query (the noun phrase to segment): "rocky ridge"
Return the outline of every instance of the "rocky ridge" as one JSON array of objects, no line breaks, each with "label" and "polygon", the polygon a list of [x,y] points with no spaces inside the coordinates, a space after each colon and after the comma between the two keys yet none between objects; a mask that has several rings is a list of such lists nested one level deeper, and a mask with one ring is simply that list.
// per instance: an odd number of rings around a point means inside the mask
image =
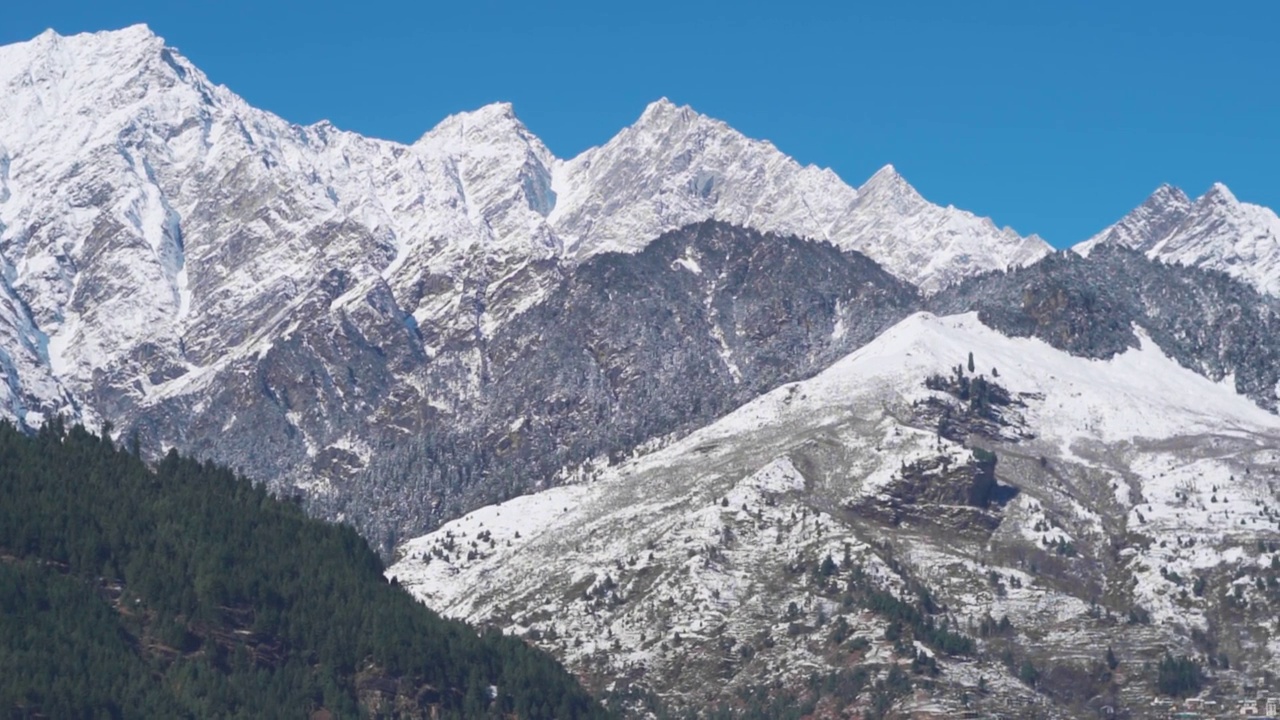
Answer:
[{"label": "rocky ridge", "polygon": [[1203,195],[1192,202],[1180,189],[1165,185],[1160,187],[1142,204],[1114,225],[1075,247],[1076,252],[1087,255],[1099,245],[1117,245],[1141,252],[1168,263],[1219,270],[1253,285],[1262,292],[1272,295],[1280,294],[1280,218],[1269,208],[1239,201],[1225,185],[1216,183]]}]

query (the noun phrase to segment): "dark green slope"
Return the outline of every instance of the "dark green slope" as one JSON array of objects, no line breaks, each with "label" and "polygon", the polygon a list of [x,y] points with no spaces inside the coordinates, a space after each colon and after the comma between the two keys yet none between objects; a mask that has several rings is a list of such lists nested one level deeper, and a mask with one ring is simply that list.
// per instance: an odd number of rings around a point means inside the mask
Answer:
[{"label": "dark green slope", "polygon": [[428,717],[432,716],[601,717],[606,713],[548,656],[514,639],[444,620],[383,579],[380,559],[353,530],[308,519],[296,506],[280,502],[225,469],[169,454],[153,471],[132,455],[79,428],[48,427],[32,438],[0,422],[0,716],[73,718],[124,717]]}]

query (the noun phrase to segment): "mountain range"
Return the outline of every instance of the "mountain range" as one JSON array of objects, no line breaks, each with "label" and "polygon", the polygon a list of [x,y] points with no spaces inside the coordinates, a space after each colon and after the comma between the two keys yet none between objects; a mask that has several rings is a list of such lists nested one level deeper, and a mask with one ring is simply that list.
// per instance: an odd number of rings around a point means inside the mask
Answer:
[{"label": "mountain range", "polygon": [[[1280,367],[1280,221],[1271,210],[1239,201],[1220,183],[1195,200],[1167,185],[1109,228],[1065,252],[954,207],[930,204],[890,165],[855,188],[827,169],[801,165],[771,145],[662,98],[605,144],[561,160],[502,103],[446,118],[411,145],[369,138],[322,123],[302,127],[246,104],[142,25],[122,30],[65,37],[52,32],[0,49],[0,411],[28,432],[57,416],[103,428],[155,458],[172,448],[231,466],[325,518],[353,524],[424,601],[450,614],[527,635],[600,689],[630,693],[624,707],[732,705],[766,680],[783,684],[772,697],[837,702],[803,683],[820,667],[854,704],[906,702],[890,671],[907,653],[938,698],[958,699],[991,682],[995,698],[1074,716],[1091,699],[1135,704],[1134,687],[1109,676],[1078,698],[1086,656],[1108,637],[1125,638],[1134,669],[1168,649],[1258,669],[1278,650],[1264,634],[1225,633],[1232,623],[1259,621],[1269,606],[1270,508]],[[1022,664],[1063,669],[1043,687],[1019,677]],[[1189,598],[1168,575],[1213,584]],[[852,657],[881,675],[841,676]],[[1013,624],[983,636],[988,611]]]}]

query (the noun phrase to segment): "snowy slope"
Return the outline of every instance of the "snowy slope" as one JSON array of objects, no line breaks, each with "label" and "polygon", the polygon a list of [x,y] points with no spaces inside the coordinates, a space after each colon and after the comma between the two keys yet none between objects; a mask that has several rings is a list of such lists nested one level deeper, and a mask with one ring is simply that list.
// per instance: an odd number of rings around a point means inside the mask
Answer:
[{"label": "snowy slope", "polygon": [[54,376],[49,365],[45,337],[36,329],[25,306],[4,279],[7,272],[0,275],[0,418],[14,422],[21,427],[37,428],[47,419],[60,415],[67,417],[81,417],[92,422],[96,418],[90,413],[82,413]]},{"label": "snowy slope", "polygon": [[[728,687],[830,666],[823,650],[791,631],[780,611],[795,601],[805,621],[846,619],[858,632],[877,639],[884,631],[876,619],[839,605],[794,571],[827,555],[851,557],[878,585],[899,593],[912,578],[924,581],[955,623],[971,628],[989,611],[1037,633],[1020,653],[1054,648],[1054,663],[1096,651],[1099,635],[1121,647],[1120,633],[1130,632],[1133,653],[1159,640],[1175,646],[1213,610],[1211,598],[1180,598],[1160,568],[1191,576],[1255,562],[1254,538],[1274,535],[1275,520],[1254,511],[1273,496],[1256,469],[1280,458],[1280,420],[1229,389],[1178,366],[1148,340],[1107,362],[1073,357],[1036,340],[1005,338],[970,315],[946,317],[917,313],[812,379],[778,388],[673,445],[615,467],[587,467],[572,484],[479,510],[403,545],[388,574],[440,612],[526,634],[584,673],[642,674],[659,693],[689,701],[711,700],[717,691],[696,668],[728,637],[755,645],[754,661],[734,665]],[[909,466],[940,457],[953,467],[972,460],[970,450],[938,436],[919,411],[944,395],[923,385],[929,374],[948,374],[970,354],[1019,400],[1010,417],[1036,437],[1021,441],[981,441],[998,453],[997,478],[1022,490],[1002,509],[983,511],[951,505],[927,505],[893,523],[878,523]],[[1109,628],[1090,608],[1099,604],[1122,617],[1132,606],[1145,608],[1161,630]],[[961,686],[1000,672],[988,666],[947,665],[947,677]],[[1071,542],[1084,559],[1065,559],[1047,550],[1057,542]],[[930,517],[977,518],[971,524],[931,525]],[[993,517],[994,529],[970,538]],[[996,594],[988,578],[1003,577]],[[1191,483],[1193,500],[1180,499]]]},{"label": "snowy slope", "polygon": [[1181,190],[1167,185],[1160,187],[1141,205],[1117,223],[1096,236],[1076,246],[1076,251],[1086,255],[1099,243],[1114,243],[1144,252],[1150,257],[1167,262],[1219,270],[1252,284],[1263,292],[1275,295],[1280,293],[1280,218],[1269,208],[1239,201],[1224,184],[1216,183],[1203,195],[1192,203]]}]

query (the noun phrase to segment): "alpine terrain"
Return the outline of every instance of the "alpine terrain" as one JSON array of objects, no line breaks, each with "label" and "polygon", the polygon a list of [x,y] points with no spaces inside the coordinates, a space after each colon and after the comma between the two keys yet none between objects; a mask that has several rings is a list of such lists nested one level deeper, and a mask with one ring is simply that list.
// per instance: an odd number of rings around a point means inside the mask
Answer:
[{"label": "alpine terrain", "polygon": [[[971,273],[1031,262],[1050,248],[958,210],[929,205],[889,167],[856,190],[827,170],[800,166],[766,142],[750,140],[723,124],[661,99],[610,142],[567,161],[556,158],[502,103],[448,118],[410,146],[367,138],[323,124],[303,128],[249,106],[227,88],[219,87],[143,25],[119,31],[64,37],[51,33],[0,50],[0,239],[5,415],[30,428],[57,414],[94,423],[107,420],[154,452],[173,446],[224,462],[281,487],[297,485],[328,508],[372,502],[357,477],[376,455],[447,426],[467,427],[464,439],[495,431],[484,409],[494,402],[510,322],[576,279],[585,263],[623,263],[664,232],[712,219],[759,232],[824,241],[843,253],[864,252],[884,268],[872,282],[904,281],[930,292]],[[763,378],[739,366],[719,346],[736,344],[743,329],[711,303],[699,343],[716,351],[698,358],[745,387],[737,397],[814,370],[776,362]],[[703,396],[705,420],[729,406],[716,386]],[[630,437],[589,439],[586,449],[626,450]],[[656,437],[678,429],[670,420],[654,421],[635,431]],[[391,504],[430,509],[422,496],[390,498]],[[449,490],[464,507],[476,503],[454,479]],[[772,352],[773,329],[756,331],[756,343]],[[833,327],[836,297],[823,295],[825,310]],[[714,292],[722,278],[708,275],[703,292]],[[356,515],[357,524],[386,525],[372,516]],[[520,490],[536,480],[523,475],[511,481]],[[749,258],[754,239],[743,239],[740,255]]]},{"label": "alpine terrain", "polygon": [[[921,195],[890,165],[857,186],[665,98],[603,145],[560,159],[503,102],[446,118],[411,145],[369,138],[322,123],[303,127],[249,105],[144,26],[64,37],[52,32],[0,49],[0,419],[1,456],[33,466],[62,446],[107,463],[130,497],[167,492],[126,535],[80,535],[111,502],[66,504],[14,472],[10,480],[38,523],[0,529],[0,568],[19,579],[0,589],[0,601],[20,608],[13,586],[30,581],[109,632],[74,641],[128,661],[129,709],[242,714],[249,700],[200,705],[211,671],[250,685],[275,672],[283,707],[365,714],[678,717],[1164,717],[1173,701],[1234,712],[1274,684],[1280,633],[1280,218],[1216,183],[1196,200],[1166,185],[1121,220],[1068,251]],[[282,526],[340,548],[341,582],[296,584],[299,570],[225,541],[260,515],[273,548]],[[202,537],[190,574],[144,553],[124,568],[109,558],[154,545],[144,527]],[[201,481],[222,489],[208,528],[171,514]],[[287,612],[297,599],[299,618],[332,612],[343,623],[317,638]],[[236,560],[266,563],[285,589],[245,582]],[[479,639],[386,588],[384,578],[443,615],[491,630]],[[15,713],[65,707],[4,685]],[[415,636],[414,650],[448,659],[444,666],[396,651],[396,632]],[[328,608],[337,587],[358,596],[371,571],[379,591]],[[352,527],[329,536],[292,508]],[[336,571],[308,547],[298,554],[323,579]],[[603,706],[599,706],[529,644],[559,660]],[[44,468],[49,483],[70,494],[69,477]],[[19,649],[41,664],[50,658],[29,642]],[[177,539],[158,559],[198,547]],[[195,686],[157,682],[196,674]]]}]

